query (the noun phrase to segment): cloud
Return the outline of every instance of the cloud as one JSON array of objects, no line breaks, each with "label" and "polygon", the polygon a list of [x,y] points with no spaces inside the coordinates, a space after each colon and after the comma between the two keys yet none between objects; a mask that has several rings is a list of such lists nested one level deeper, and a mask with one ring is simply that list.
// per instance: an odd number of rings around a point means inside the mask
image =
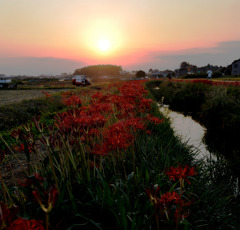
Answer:
[{"label": "cloud", "polygon": [[185,61],[200,67],[208,64],[222,66],[226,66],[230,64],[235,60],[240,58],[240,41],[229,41],[225,42],[217,43],[214,47],[206,48],[197,48],[187,49],[175,51],[161,53],[156,51],[157,52],[152,52],[148,54],[149,60],[142,63],[136,63],[128,67],[128,69],[132,69],[137,70],[142,69],[148,71],[150,68],[162,70],[169,69],[173,70],[179,68],[181,62]]},{"label": "cloud", "polygon": [[192,64],[194,64],[198,66],[204,66],[208,64],[222,66],[226,66],[230,64],[235,60],[240,58],[240,41],[227,41],[229,42],[224,42],[218,43],[215,47],[207,48],[200,48],[188,49],[180,51],[174,54],[163,54],[155,56],[155,60],[159,60],[161,64],[165,65],[169,68],[174,68],[172,67],[178,68],[180,64],[182,61],[186,61]]},{"label": "cloud", "polygon": [[54,75],[59,74],[65,72],[69,73],[73,73],[75,69],[80,68],[85,64],[82,62],[77,61],[68,59],[59,58],[47,57],[40,57],[42,58],[36,57],[13,57],[11,58],[0,58],[0,72],[1,74],[10,75],[30,75],[35,76],[44,74],[47,75]]}]

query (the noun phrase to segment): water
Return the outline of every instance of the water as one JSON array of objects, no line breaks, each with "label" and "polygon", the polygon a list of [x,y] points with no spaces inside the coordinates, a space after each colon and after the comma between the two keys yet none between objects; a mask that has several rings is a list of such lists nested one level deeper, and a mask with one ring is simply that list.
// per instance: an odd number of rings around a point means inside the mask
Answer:
[{"label": "water", "polygon": [[208,151],[207,146],[204,144],[203,139],[206,129],[198,123],[195,121],[189,116],[185,116],[182,114],[171,110],[165,105],[161,106],[160,105],[160,110],[163,114],[165,116],[169,118],[170,118],[171,126],[176,134],[180,137],[183,142],[187,142],[187,144],[192,146],[192,147],[196,148],[198,154],[196,155],[196,159],[199,160],[209,161],[210,160],[216,160],[216,157]]},{"label": "water", "polygon": [[[170,110],[167,105],[163,105],[162,102],[160,106],[159,104],[160,111],[162,112],[164,116],[170,119],[172,129],[174,130],[175,134],[176,134],[180,137],[182,141],[195,148],[196,148],[197,152],[196,156],[196,160],[204,160],[204,162],[209,163],[213,161],[217,161],[219,157],[217,157],[210,152],[208,151],[207,147],[203,141],[203,139],[206,129],[198,123],[195,121],[189,116],[184,116],[183,114]],[[236,197],[240,194],[239,179],[240,178],[236,178],[236,180],[233,186],[233,192],[235,197]]]}]

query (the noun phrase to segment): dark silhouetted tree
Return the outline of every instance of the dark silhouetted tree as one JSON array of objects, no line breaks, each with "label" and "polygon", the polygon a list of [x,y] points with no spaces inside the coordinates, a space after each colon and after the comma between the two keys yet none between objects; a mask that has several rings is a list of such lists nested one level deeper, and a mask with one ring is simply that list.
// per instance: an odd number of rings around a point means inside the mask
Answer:
[{"label": "dark silhouetted tree", "polygon": [[146,75],[146,73],[142,70],[140,70],[136,72],[136,77],[145,77]]},{"label": "dark silhouetted tree", "polygon": [[122,71],[122,67],[121,66],[111,65],[94,65],[90,66],[84,67],[80,69],[76,69],[74,73],[74,75],[85,75],[89,77],[100,76],[105,76],[103,75],[112,76],[119,76],[121,71]]}]

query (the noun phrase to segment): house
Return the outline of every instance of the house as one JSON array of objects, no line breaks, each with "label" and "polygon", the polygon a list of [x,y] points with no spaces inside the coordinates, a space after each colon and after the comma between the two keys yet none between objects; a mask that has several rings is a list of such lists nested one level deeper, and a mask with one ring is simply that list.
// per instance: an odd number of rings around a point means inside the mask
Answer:
[{"label": "house", "polygon": [[232,63],[232,69],[231,74],[234,75],[240,75],[240,59],[236,60]]},{"label": "house", "polygon": [[152,78],[165,78],[170,76],[170,77],[174,75],[174,72],[170,70],[160,71],[156,69],[154,70],[153,70],[147,74]]}]

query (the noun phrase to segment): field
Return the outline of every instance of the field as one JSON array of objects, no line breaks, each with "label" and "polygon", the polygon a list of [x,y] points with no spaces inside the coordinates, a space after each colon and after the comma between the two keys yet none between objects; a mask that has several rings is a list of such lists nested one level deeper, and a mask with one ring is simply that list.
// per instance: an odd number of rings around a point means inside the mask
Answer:
[{"label": "field", "polygon": [[41,97],[45,97],[45,94],[44,96],[43,91],[48,93],[50,94],[68,90],[68,89],[46,89],[47,90],[44,89],[40,90],[0,90],[0,106],[6,105],[8,104],[17,103],[23,100],[28,100]]}]

